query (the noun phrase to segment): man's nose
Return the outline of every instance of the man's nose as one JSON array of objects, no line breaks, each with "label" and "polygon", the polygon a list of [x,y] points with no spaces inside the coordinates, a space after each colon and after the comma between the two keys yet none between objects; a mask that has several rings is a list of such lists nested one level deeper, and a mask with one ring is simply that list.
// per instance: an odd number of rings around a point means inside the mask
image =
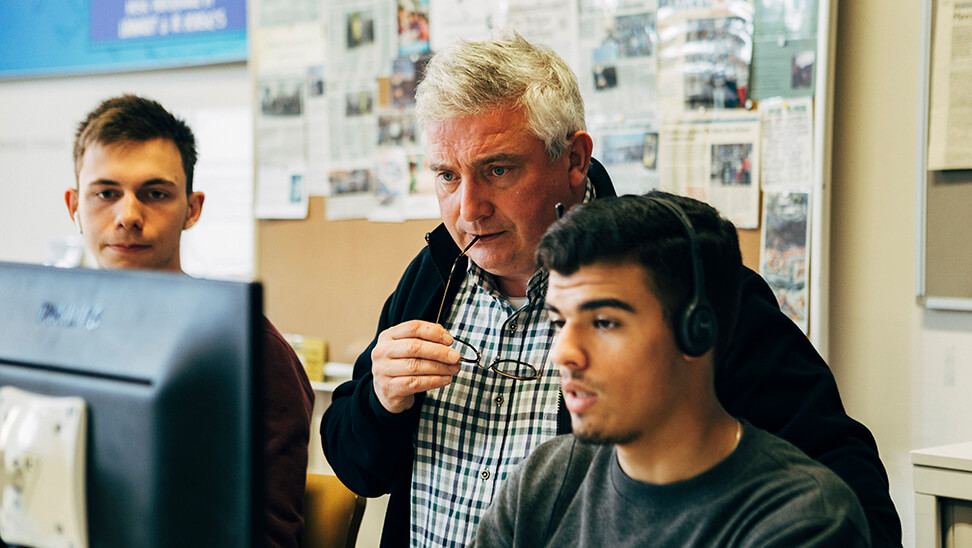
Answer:
[{"label": "man's nose", "polygon": [[462,184],[460,202],[460,214],[463,219],[468,222],[474,222],[492,215],[494,209],[491,200],[489,186],[473,178],[467,178]]},{"label": "man's nose", "polygon": [[564,325],[557,333],[553,340],[549,355],[549,360],[554,364],[559,367],[573,370],[586,368],[586,355],[580,344],[580,339],[575,329],[568,325]]},{"label": "man's nose", "polygon": [[144,215],[141,203],[135,195],[125,195],[119,200],[117,217],[116,221],[117,225],[126,228],[142,228],[144,221]]}]

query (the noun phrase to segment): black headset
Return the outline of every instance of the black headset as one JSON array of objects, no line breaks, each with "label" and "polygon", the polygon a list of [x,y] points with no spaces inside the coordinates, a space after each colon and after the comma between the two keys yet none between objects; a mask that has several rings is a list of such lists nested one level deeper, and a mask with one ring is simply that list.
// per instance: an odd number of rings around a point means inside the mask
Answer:
[{"label": "black headset", "polygon": [[718,329],[717,320],[714,310],[706,298],[702,258],[698,237],[687,215],[679,205],[662,197],[648,196],[651,200],[671,211],[678,219],[683,226],[689,240],[692,267],[693,289],[691,298],[686,306],[675,316],[673,328],[676,342],[681,351],[690,356],[697,357],[702,355],[715,345]]}]

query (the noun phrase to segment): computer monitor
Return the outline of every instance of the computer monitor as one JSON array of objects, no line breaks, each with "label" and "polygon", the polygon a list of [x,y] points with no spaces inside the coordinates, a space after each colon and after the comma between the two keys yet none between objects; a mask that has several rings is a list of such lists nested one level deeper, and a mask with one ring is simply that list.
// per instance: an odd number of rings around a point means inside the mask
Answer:
[{"label": "computer monitor", "polygon": [[[262,379],[258,332],[262,315],[262,291],[258,283],[201,280],[182,275],[142,271],[69,270],[35,265],[0,263],[0,384],[47,396],[75,396],[84,399],[86,412],[85,495],[88,545],[93,547],[252,546],[261,544],[263,496],[261,465],[263,438],[258,414],[263,399],[255,379]],[[44,462],[32,464],[34,472],[45,473]],[[0,417],[0,433],[5,424],[12,417]]]}]

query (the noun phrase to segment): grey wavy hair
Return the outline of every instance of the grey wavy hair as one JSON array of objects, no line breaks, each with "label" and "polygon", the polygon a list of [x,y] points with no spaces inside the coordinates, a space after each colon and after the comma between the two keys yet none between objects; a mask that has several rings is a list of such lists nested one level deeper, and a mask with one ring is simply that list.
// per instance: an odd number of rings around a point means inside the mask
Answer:
[{"label": "grey wavy hair", "polygon": [[550,159],[558,159],[567,147],[568,137],[579,131],[586,131],[583,102],[575,75],[565,61],[548,47],[532,44],[513,30],[498,38],[484,41],[458,40],[434,56],[427,65],[424,78],[416,89],[416,116],[421,127],[426,128],[428,124],[458,117],[472,116],[502,107],[523,108],[530,130],[543,141]]}]

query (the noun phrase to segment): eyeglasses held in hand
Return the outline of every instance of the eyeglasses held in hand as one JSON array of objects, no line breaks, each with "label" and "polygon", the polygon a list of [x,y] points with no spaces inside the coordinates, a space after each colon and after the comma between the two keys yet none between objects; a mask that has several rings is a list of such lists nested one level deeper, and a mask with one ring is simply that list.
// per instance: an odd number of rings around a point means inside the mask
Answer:
[{"label": "eyeglasses held in hand", "polygon": [[[455,348],[460,352],[460,363],[474,365],[483,369],[490,369],[502,376],[517,380],[534,380],[539,378],[543,371],[547,354],[545,350],[541,365],[537,367],[519,359],[495,359],[488,365],[483,365],[481,352],[465,340],[453,335]],[[480,237],[476,235],[466,246],[456,258],[449,273],[443,293],[443,297],[437,314],[435,322],[442,325],[441,318],[454,272],[461,259]],[[522,354],[526,345],[526,337],[529,330],[527,321],[522,327],[523,339],[519,347],[519,358]]]}]

